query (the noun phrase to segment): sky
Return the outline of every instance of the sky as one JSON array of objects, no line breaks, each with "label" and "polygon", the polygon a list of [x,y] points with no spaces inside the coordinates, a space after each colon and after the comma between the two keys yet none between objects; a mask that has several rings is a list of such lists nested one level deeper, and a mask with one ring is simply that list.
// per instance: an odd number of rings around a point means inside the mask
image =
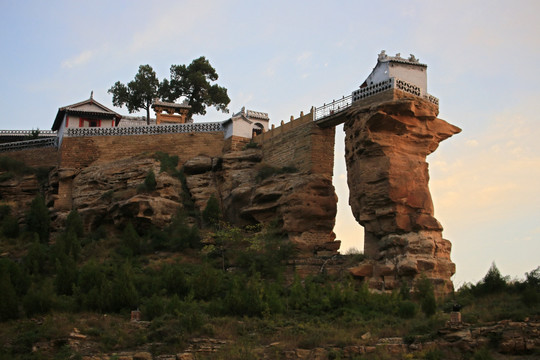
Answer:
[{"label": "sky", "polygon": [[[128,114],[126,108],[114,108],[107,90],[117,81],[130,82],[141,64],[151,64],[160,79],[168,77],[171,64],[187,64],[201,56],[207,57],[219,75],[218,84],[227,88],[231,102],[228,109],[235,112],[243,107],[269,113],[271,123],[276,125],[303,111],[349,94],[361,84],[375,66],[378,53],[384,49],[390,56],[400,52],[405,57],[412,53],[428,66],[428,92],[440,99],[440,117],[464,130],[442,143],[437,151],[429,156],[430,182],[436,217],[444,227],[443,236],[453,243],[452,256],[458,270],[453,278],[456,287],[481,280],[494,261],[503,275],[519,278],[540,265],[540,117],[538,113],[540,69],[537,63],[540,56],[540,1],[511,1],[414,1],[318,1],[179,0],[163,1],[112,0],[76,1],[0,0],[0,105],[4,112],[0,119],[0,129],[50,129],[58,108],[87,99],[92,91],[96,100],[122,114]],[[334,183],[339,200],[335,232],[342,243],[341,252],[363,248],[362,228],[354,220],[349,209],[342,128],[336,130]],[[209,110],[206,116],[195,117],[196,122],[225,120],[230,115]]]}]

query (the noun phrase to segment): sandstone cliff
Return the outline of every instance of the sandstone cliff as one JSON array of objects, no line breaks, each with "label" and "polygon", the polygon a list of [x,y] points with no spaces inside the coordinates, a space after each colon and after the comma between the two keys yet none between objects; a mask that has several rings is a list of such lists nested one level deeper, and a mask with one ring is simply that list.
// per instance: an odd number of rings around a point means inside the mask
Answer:
[{"label": "sandstone cliff", "polygon": [[[187,189],[183,189],[180,180],[160,170],[160,162],[154,158],[141,156],[88,166],[82,170],[62,169],[58,172],[59,181],[71,181],[72,208],[78,210],[87,229],[92,230],[103,224],[123,225],[130,220],[136,227],[143,228],[152,224],[159,227],[166,226],[182,204],[182,192],[187,191],[184,195],[192,199],[198,212],[203,211],[212,194],[219,200],[224,220],[237,226],[276,223],[296,246],[301,257],[312,256],[320,251],[336,254],[339,244],[333,232],[337,200],[331,180],[324,176],[307,172],[280,173],[280,169],[272,169],[265,179],[260,178],[261,169],[270,168],[262,163],[262,155],[258,148],[243,151],[231,152],[220,157],[196,156],[179,165],[184,169]],[[148,192],[137,191],[151,169],[155,173],[157,185],[155,190]]]},{"label": "sandstone cliff", "polygon": [[350,193],[349,202],[355,217],[365,230],[365,254],[370,259],[353,270],[354,275],[368,277],[371,286],[380,289],[393,289],[400,280],[411,281],[420,274],[424,274],[438,285],[439,291],[448,292],[453,287],[450,278],[455,273],[455,266],[450,259],[451,242],[442,238],[442,225],[433,217],[433,205],[428,186],[429,177],[426,156],[436,150],[440,142],[462,130],[438,118],[438,106],[419,98],[409,99],[404,98],[365,106],[361,102],[349,109],[345,126],[346,138],[346,160]]}]

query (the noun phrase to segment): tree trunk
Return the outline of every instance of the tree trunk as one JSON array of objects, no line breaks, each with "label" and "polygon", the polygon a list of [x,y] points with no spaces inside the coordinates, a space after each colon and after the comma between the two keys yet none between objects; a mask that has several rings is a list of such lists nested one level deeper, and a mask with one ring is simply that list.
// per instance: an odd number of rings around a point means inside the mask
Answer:
[{"label": "tree trunk", "polygon": [[150,125],[150,106],[147,105],[146,110],[147,114],[146,119],[147,117],[147,125]]}]

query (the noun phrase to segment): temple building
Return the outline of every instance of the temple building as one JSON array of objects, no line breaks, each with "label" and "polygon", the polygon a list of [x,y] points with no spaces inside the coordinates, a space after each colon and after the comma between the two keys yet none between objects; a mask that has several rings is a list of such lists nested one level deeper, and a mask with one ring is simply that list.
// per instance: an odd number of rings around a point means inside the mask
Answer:
[{"label": "temple building", "polygon": [[232,115],[231,118],[223,122],[223,125],[225,129],[225,138],[238,137],[246,138],[250,139],[269,130],[269,117],[267,113],[250,110],[246,110],[244,106],[240,111]]},{"label": "temple building", "polygon": [[93,99],[93,93],[92,91],[90,98],[84,101],[63,107],[59,108],[51,130],[57,132],[59,139],[62,139],[65,130],[72,128],[87,128],[91,127],[96,128],[108,128],[118,126],[122,116],[106,107]]},{"label": "temple building", "polygon": [[371,73],[360,87],[363,88],[386,81],[392,78],[399,79],[416,86],[420,89],[420,96],[427,94],[427,65],[420,63],[418,59],[412,54],[406,59],[401,57],[399,53],[394,56],[388,56],[384,50],[378,55],[378,60],[376,65]]},{"label": "temple building", "polygon": [[187,118],[187,116],[191,108],[192,107],[185,102],[179,104],[177,103],[165,102],[157,100],[154,100],[152,107],[156,114],[156,124],[177,123],[181,123],[192,122],[192,120]]}]

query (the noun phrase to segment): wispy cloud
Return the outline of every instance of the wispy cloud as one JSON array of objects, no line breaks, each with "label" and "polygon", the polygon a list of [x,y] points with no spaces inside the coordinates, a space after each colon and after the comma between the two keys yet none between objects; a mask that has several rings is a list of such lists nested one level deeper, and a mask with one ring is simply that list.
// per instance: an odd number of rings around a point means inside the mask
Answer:
[{"label": "wispy cloud", "polygon": [[61,66],[64,68],[71,68],[82,65],[86,63],[93,57],[94,53],[93,51],[89,50],[85,50],[79,54],[66,60],[62,61]]}]

